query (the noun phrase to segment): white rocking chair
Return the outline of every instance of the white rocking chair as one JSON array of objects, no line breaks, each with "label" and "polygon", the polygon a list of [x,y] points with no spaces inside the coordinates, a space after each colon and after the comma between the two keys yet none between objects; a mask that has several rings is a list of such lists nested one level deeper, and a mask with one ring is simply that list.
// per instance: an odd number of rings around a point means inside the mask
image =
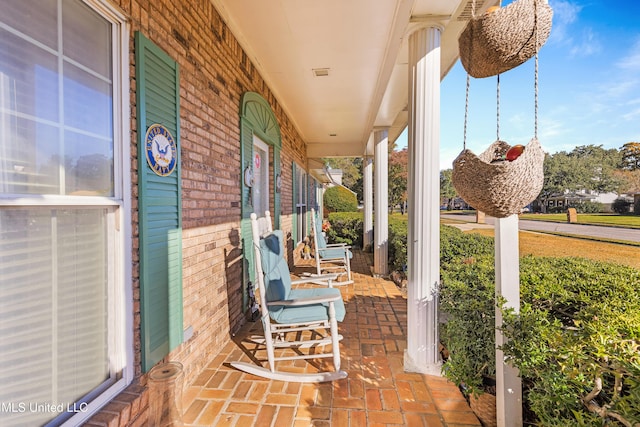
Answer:
[{"label": "white rocking chair", "polygon": [[[262,322],[264,337],[250,337],[251,342],[266,345],[268,368],[255,364],[243,362],[231,362],[233,367],[251,374],[271,379],[293,382],[325,382],[347,378],[347,373],[340,369],[340,355],[339,342],[343,337],[338,334],[338,321],[342,321],[346,313],[340,290],[330,286],[336,275],[318,276],[292,281],[287,263],[284,256],[283,232],[279,230],[272,231],[269,213],[259,220],[254,212],[251,216],[253,242]],[[305,373],[278,371],[275,366],[277,361],[288,360],[327,358],[333,357],[334,371]],[[291,285],[316,283],[322,280],[327,286],[296,289]],[[284,348],[295,350],[295,354],[276,357],[275,350]],[[330,344],[332,351],[324,351],[323,347]],[[310,349],[304,354],[300,349]],[[293,335],[293,340],[286,339]]]},{"label": "white rocking chair", "polygon": [[312,215],[313,237],[317,275],[338,271],[340,275],[346,275],[346,280],[341,280],[336,284],[344,285],[353,283],[351,272],[350,260],[353,256],[351,251],[351,247],[343,243],[333,244],[327,244],[326,240],[322,232],[322,219],[316,213],[312,207],[311,211]]}]

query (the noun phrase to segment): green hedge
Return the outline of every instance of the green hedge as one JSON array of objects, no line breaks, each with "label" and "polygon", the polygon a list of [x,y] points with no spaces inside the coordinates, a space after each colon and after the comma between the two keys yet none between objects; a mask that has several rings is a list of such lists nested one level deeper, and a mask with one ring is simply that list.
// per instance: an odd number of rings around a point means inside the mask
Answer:
[{"label": "green hedge", "polygon": [[340,186],[335,186],[327,189],[324,193],[323,200],[325,210],[326,209],[330,212],[358,212],[358,206],[356,195],[344,187]]},{"label": "green hedge", "polygon": [[[505,336],[510,340],[504,348],[505,355],[518,367],[527,387],[526,401],[542,425],[583,425],[587,426],[622,425],[621,418],[636,427],[640,421],[640,271],[629,267],[574,258],[543,258],[525,257],[521,263],[521,311],[519,315],[505,313]],[[587,397],[600,382],[603,390],[592,398]],[[595,408],[602,408],[601,416],[594,412]],[[587,404],[591,405],[592,411],[587,410]]]},{"label": "green hedge", "polygon": [[449,357],[443,365],[443,372],[447,378],[463,388],[465,394],[476,394],[483,391],[484,378],[495,376],[495,294],[493,257],[482,255],[470,257],[464,255],[441,266],[442,282],[440,298],[440,309],[445,322],[440,324],[440,339],[449,352]]},{"label": "green hedge", "polygon": [[[505,354],[519,370],[523,379],[525,414],[534,414],[535,420],[527,420],[543,426],[567,426],[636,425],[640,420],[640,271],[628,267],[576,258],[544,258],[532,256],[521,258],[520,268],[521,290],[521,310],[519,316],[505,310],[503,328],[509,343],[503,347]],[[495,277],[492,238],[462,233],[445,226],[441,231],[443,256],[441,264],[442,281],[440,297],[440,306],[445,323],[441,324],[441,339],[451,354],[443,367],[444,374],[468,393],[481,392],[483,377],[495,375]],[[598,383],[602,383],[602,391],[593,397],[589,395]],[[600,407],[600,416],[594,411]]]},{"label": "green hedge", "polygon": [[605,211],[605,208],[603,204],[598,202],[585,201],[585,202],[574,203],[570,203],[565,206],[557,206],[548,208],[548,213],[566,213],[568,208],[575,208],[577,213],[601,213]]},{"label": "green hedge", "polygon": [[406,216],[391,215],[389,218],[389,235],[388,233],[389,249],[388,255],[389,257],[389,265],[390,271],[406,271],[407,259],[407,222],[408,220]]},{"label": "green hedge", "polygon": [[[337,212],[329,214],[328,219],[331,228],[326,232],[329,242],[334,243],[345,243],[363,248],[363,213],[359,212]],[[389,265],[392,271],[402,271],[406,268],[407,260],[407,220],[406,216],[393,215],[389,217]]]},{"label": "green hedge", "polygon": [[329,214],[328,219],[330,226],[326,233],[327,237],[329,243],[345,243],[353,246],[362,247],[363,241],[363,213],[359,212],[335,212]]}]

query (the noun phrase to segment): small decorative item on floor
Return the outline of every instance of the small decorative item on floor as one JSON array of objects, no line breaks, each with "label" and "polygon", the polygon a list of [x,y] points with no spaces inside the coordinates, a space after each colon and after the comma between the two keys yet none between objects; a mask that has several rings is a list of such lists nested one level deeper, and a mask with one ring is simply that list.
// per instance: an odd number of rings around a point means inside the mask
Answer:
[{"label": "small decorative item on floor", "polygon": [[147,425],[150,427],[183,427],[182,409],[183,365],[178,362],[169,362],[155,366],[150,370],[148,376],[149,398],[149,408],[148,421]]},{"label": "small decorative item on floor", "polygon": [[544,44],[548,38],[551,30],[553,11],[546,0],[516,0],[504,7],[497,7],[489,8],[483,15],[475,16],[475,0],[472,1],[471,20],[459,38],[459,52],[462,65],[471,76],[477,78],[483,78],[503,73],[520,65],[534,56]]},{"label": "small decorative item on floor", "polygon": [[304,260],[308,260],[311,259],[311,249],[309,245],[305,243],[303,250],[303,258]]}]

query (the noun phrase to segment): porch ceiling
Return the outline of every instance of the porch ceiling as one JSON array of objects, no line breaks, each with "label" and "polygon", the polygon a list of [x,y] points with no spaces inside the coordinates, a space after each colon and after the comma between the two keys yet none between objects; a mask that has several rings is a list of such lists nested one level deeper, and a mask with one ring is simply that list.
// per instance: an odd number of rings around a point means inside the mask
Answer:
[{"label": "porch ceiling", "polygon": [[[307,144],[308,158],[372,155],[373,148],[368,138],[375,126],[390,127],[389,138],[393,142],[407,125],[408,75],[408,36],[413,28],[427,22],[435,22],[444,28],[441,38],[441,78],[446,74],[458,58],[457,39],[468,19],[471,0],[259,0],[211,0],[269,86]],[[477,0],[479,12],[500,0]],[[328,75],[318,76],[324,69]]]}]

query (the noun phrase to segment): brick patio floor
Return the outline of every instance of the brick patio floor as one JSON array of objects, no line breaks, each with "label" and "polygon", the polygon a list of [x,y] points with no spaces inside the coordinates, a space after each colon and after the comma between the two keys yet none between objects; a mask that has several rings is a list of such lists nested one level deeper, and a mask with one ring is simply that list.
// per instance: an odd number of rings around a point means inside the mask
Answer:
[{"label": "brick patio floor", "polygon": [[[342,367],[348,374],[348,378],[331,383],[305,384],[268,380],[238,371],[228,366],[229,362],[240,360],[250,361],[242,337],[252,333],[261,334],[261,322],[249,323],[210,363],[197,379],[184,393],[184,421],[187,426],[255,426],[259,427],[346,426],[410,426],[447,427],[480,426],[479,422],[454,384],[441,377],[403,372],[403,361],[406,339],[407,303],[406,298],[393,282],[370,276],[370,255],[356,251],[352,261],[355,283],[341,288],[348,315],[338,327],[344,338],[341,342]],[[279,368],[288,363],[287,369],[310,371],[332,362],[293,361],[278,363]],[[266,359],[257,352],[258,359]]]}]

